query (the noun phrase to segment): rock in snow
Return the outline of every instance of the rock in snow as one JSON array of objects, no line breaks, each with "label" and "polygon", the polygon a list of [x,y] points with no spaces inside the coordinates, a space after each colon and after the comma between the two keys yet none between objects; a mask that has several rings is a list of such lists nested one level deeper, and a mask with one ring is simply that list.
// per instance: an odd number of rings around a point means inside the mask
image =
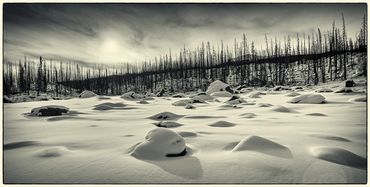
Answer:
[{"label": "rock in snow", "polygon": [[184,138],[177,133],[171,130],[164,128],[157,128],[152,130],[146,135],[145,140],[136,146],[133,150],[131,154],[133,156],[140,159],[162,159],[166,157],[182,156],[186,155],[186,144]]},{"label": "rock in snow", "polygon": [[154,125],[156,125],[158,127],[170,128],[174,128],[179,127],[184,125],[176,122],[168,121],[161,121],[157,123],[154,123]]},{"label": "rock in snow", "polygon": [[179,115],[169,112],[162,112],[160,113],[159,113],[150,117],[149,118],[151,119],[160,121],[165,120],[176,120],[184,116],[180,115]]},{"label": "rock in snow", "polygon": [[32,109],[30,115],[33,116],[58,116],[63,114],[64,113],[68,113],[69,109],[69,108],[63,106],[57,105],[46,105],[48,106],[43,106]]},{"label": "rock in snow", "polygon": [[175,94],[171,97],[176,98],[184,98],[187,96],[183,93],[178,93],[176,94]]},{"label": "rock in snow", "polygon": [[290,90],[292,89],[288,86],[276,86],[271,90],[274,91],[279,91],[286,90]]},{"label": "rock in snow", "polygon": [[195,109],[196,107],[190,104],[187,104],[185,107],[185,109]]},{"label": "rock in snow", "polygon": [[212,82],[207,89],[206,93],[209,95],[215,92],[226,91],[232,93],[233,93],[233,92],[229,85],[219,80],[215,80],[217,81]]},{"label": "rock in snow", "polygon": [[248,103],[243,99],[238,96],[234,95],[230,98],[230,99],[225,102],[226,103],[232,105],[244,103]]},{"label": "rock in snow", "polygon": [[80,93],[78,97],[81,98],[88,98],[97,96],[98,95],[93,92],[88,90],[83,91],[82,93]]},{"label": "rock in snow", "polygon": [[345,83],[345,87],[354,87],[356,85],[354,81],[352,80],[346,80]]},{"label": "rock in snow", "polygon": [[319,104],[326,103],[325,97],[320,94],[307,94],[299,96],[298,96],[287,101],[289,103],[298,103],[315,104]]},{"label": "rock in snow", "polygon": [[131,100],[139,100],[143,98],[144,98],[144,96],[139,94],[134,93],[136,92],[131,91],[129,92],[128,92],[122,95],[121,97],[122,99]]}]

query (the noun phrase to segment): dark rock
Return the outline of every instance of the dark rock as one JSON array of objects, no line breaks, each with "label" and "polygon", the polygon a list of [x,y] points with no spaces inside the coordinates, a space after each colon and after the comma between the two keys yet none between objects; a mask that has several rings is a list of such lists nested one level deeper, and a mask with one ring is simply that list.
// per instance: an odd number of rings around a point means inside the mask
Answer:
[{"label": "dark rock", "polygon": [[354,87],[356,85],[354,81],[352,80],[346,80],[345,83],[345,87]]},{"label": "dark rock", "polygon": [[166,157],[176,157],[185,156],[187,153],[186,147],[181,153],[173,154],[167,154]]},{"label": "dark rock", "polygon": [[8,97],[4,95],[3,98],[3,103],[13,103],[13,101]]},{"label": "dark rock", "polygon": [[31,114],[29,115],[36,116],[59,116],[63,114],[64,113],[68,113],[69,109],[67,107],[56,105],[47,105],[49,106],[44,106],[35,108],[31,110]]}]

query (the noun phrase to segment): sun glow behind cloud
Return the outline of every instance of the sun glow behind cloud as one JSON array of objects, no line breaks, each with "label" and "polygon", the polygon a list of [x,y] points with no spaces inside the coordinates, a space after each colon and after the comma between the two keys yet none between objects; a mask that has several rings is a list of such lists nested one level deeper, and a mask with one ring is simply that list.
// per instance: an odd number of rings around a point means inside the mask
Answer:
[{"label": "sun glow behind cloud", "polygon": [[316,31],[318,27],[324,31],[331,28],[332,21],[336,18],[336,24],[341,27],[341,12],[346,16],[347,30],[349,36],[353,38],[360,28],[361,19],[366,10],[366,4],[360,4],[300,5],[294,4],[288,5],[268,4],[151,4],[6,4],[4,8],[4,55],[6,59],[17,61],[25,56],[32,57],[42,56],[57,60],[63,60],[67,59],[88,62],[118,63],[125,62],[134,62],[163,55],[171,49],[175,55],[184,45],[188,48],[195,48],[203,42],[209,41],[217,47],[222,39],[225,44],[233,45],[234,38],[241,40],[242,34],[246,33],[249,42],[254,41],[258,49],[265,44],[264,33],[271,38],[276,37],[282,39],[286,35],[294,36],[299,33]]}]

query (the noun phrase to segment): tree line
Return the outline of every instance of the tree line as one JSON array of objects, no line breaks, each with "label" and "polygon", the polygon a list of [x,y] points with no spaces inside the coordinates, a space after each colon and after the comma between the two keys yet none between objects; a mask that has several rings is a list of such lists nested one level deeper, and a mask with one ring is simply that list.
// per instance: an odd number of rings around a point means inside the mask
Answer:
[{"label": "tree line", "polygon": [[333,21],[332,28],[327,31],[317,30],[311,33],[298,33],[294,36],[287,35],[282,39],[270,38],[265,34],[265,48],[258,49],[253,41],[249,41],[244,33],[240,41],[234,40],[232,47],[221,41],[221,45],[214,46],[209,42],[202,42],[200,46],[191,50],[184,47],[175,56],[171,51],[167,54],[137,64],[126,63],[109,66],[100,64],[86,66],[72,62],[55,62],[41,58],[36,61],[31,61],[26,58],[17,64],[10,62],[4,64],[3,82],[4,94],[11,94],[36,92],[37,94],[50,92],[56,95],[62,94],[67,95],[75,91],[80,92],[86,89],[100,94],[111,95],[117,95],[128,91],[145,92],[155,92],[165,87],[170,91],[182,92],[206,88],[213,80],[220,80],[235,86],[240,85],[251,86],[300,85],[324,83],[330,81],[347,79],[349,70],[353,70],[356,64],[363,64],[360,75],[367,76],[367,22],[365,14],[359,32],[354,39],[347,37],[345,19],[342,13],[342,22],[338,25]]}]

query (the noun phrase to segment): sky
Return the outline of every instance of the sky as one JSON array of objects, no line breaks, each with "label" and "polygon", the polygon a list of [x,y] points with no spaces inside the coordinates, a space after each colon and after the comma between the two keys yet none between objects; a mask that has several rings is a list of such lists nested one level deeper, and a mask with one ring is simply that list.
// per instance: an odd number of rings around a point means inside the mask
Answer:
[{"label": "sky", "polygon": [[136,62],[148,59],[171,52],[176,53],[183,48],[195,48],[203,42],[211,41],[211,44],[220,45],[221,41],[232,46],[235,38],[240,41],[244,32],[249,41],[254,41],[258,49],[265,45],[265,34],[270,38],[282,38],[287,35],[296,36],[297,33],[311,33],[319,28],[324,31],[330,29],[334,19],[338,26],[342,26],[341,14],[344,13],[348,37],[354,37],[360,30],[362,19],[367,10],[366,4],[229,4],[167,4],[163,3],[151,4],[29,4],[12,4],[7,3],[3,5],[4,56],[5,60],[16,61],[25,57],[34,58],[41,56],[54,60],[73,61],[88,63],[111,63]]}]

